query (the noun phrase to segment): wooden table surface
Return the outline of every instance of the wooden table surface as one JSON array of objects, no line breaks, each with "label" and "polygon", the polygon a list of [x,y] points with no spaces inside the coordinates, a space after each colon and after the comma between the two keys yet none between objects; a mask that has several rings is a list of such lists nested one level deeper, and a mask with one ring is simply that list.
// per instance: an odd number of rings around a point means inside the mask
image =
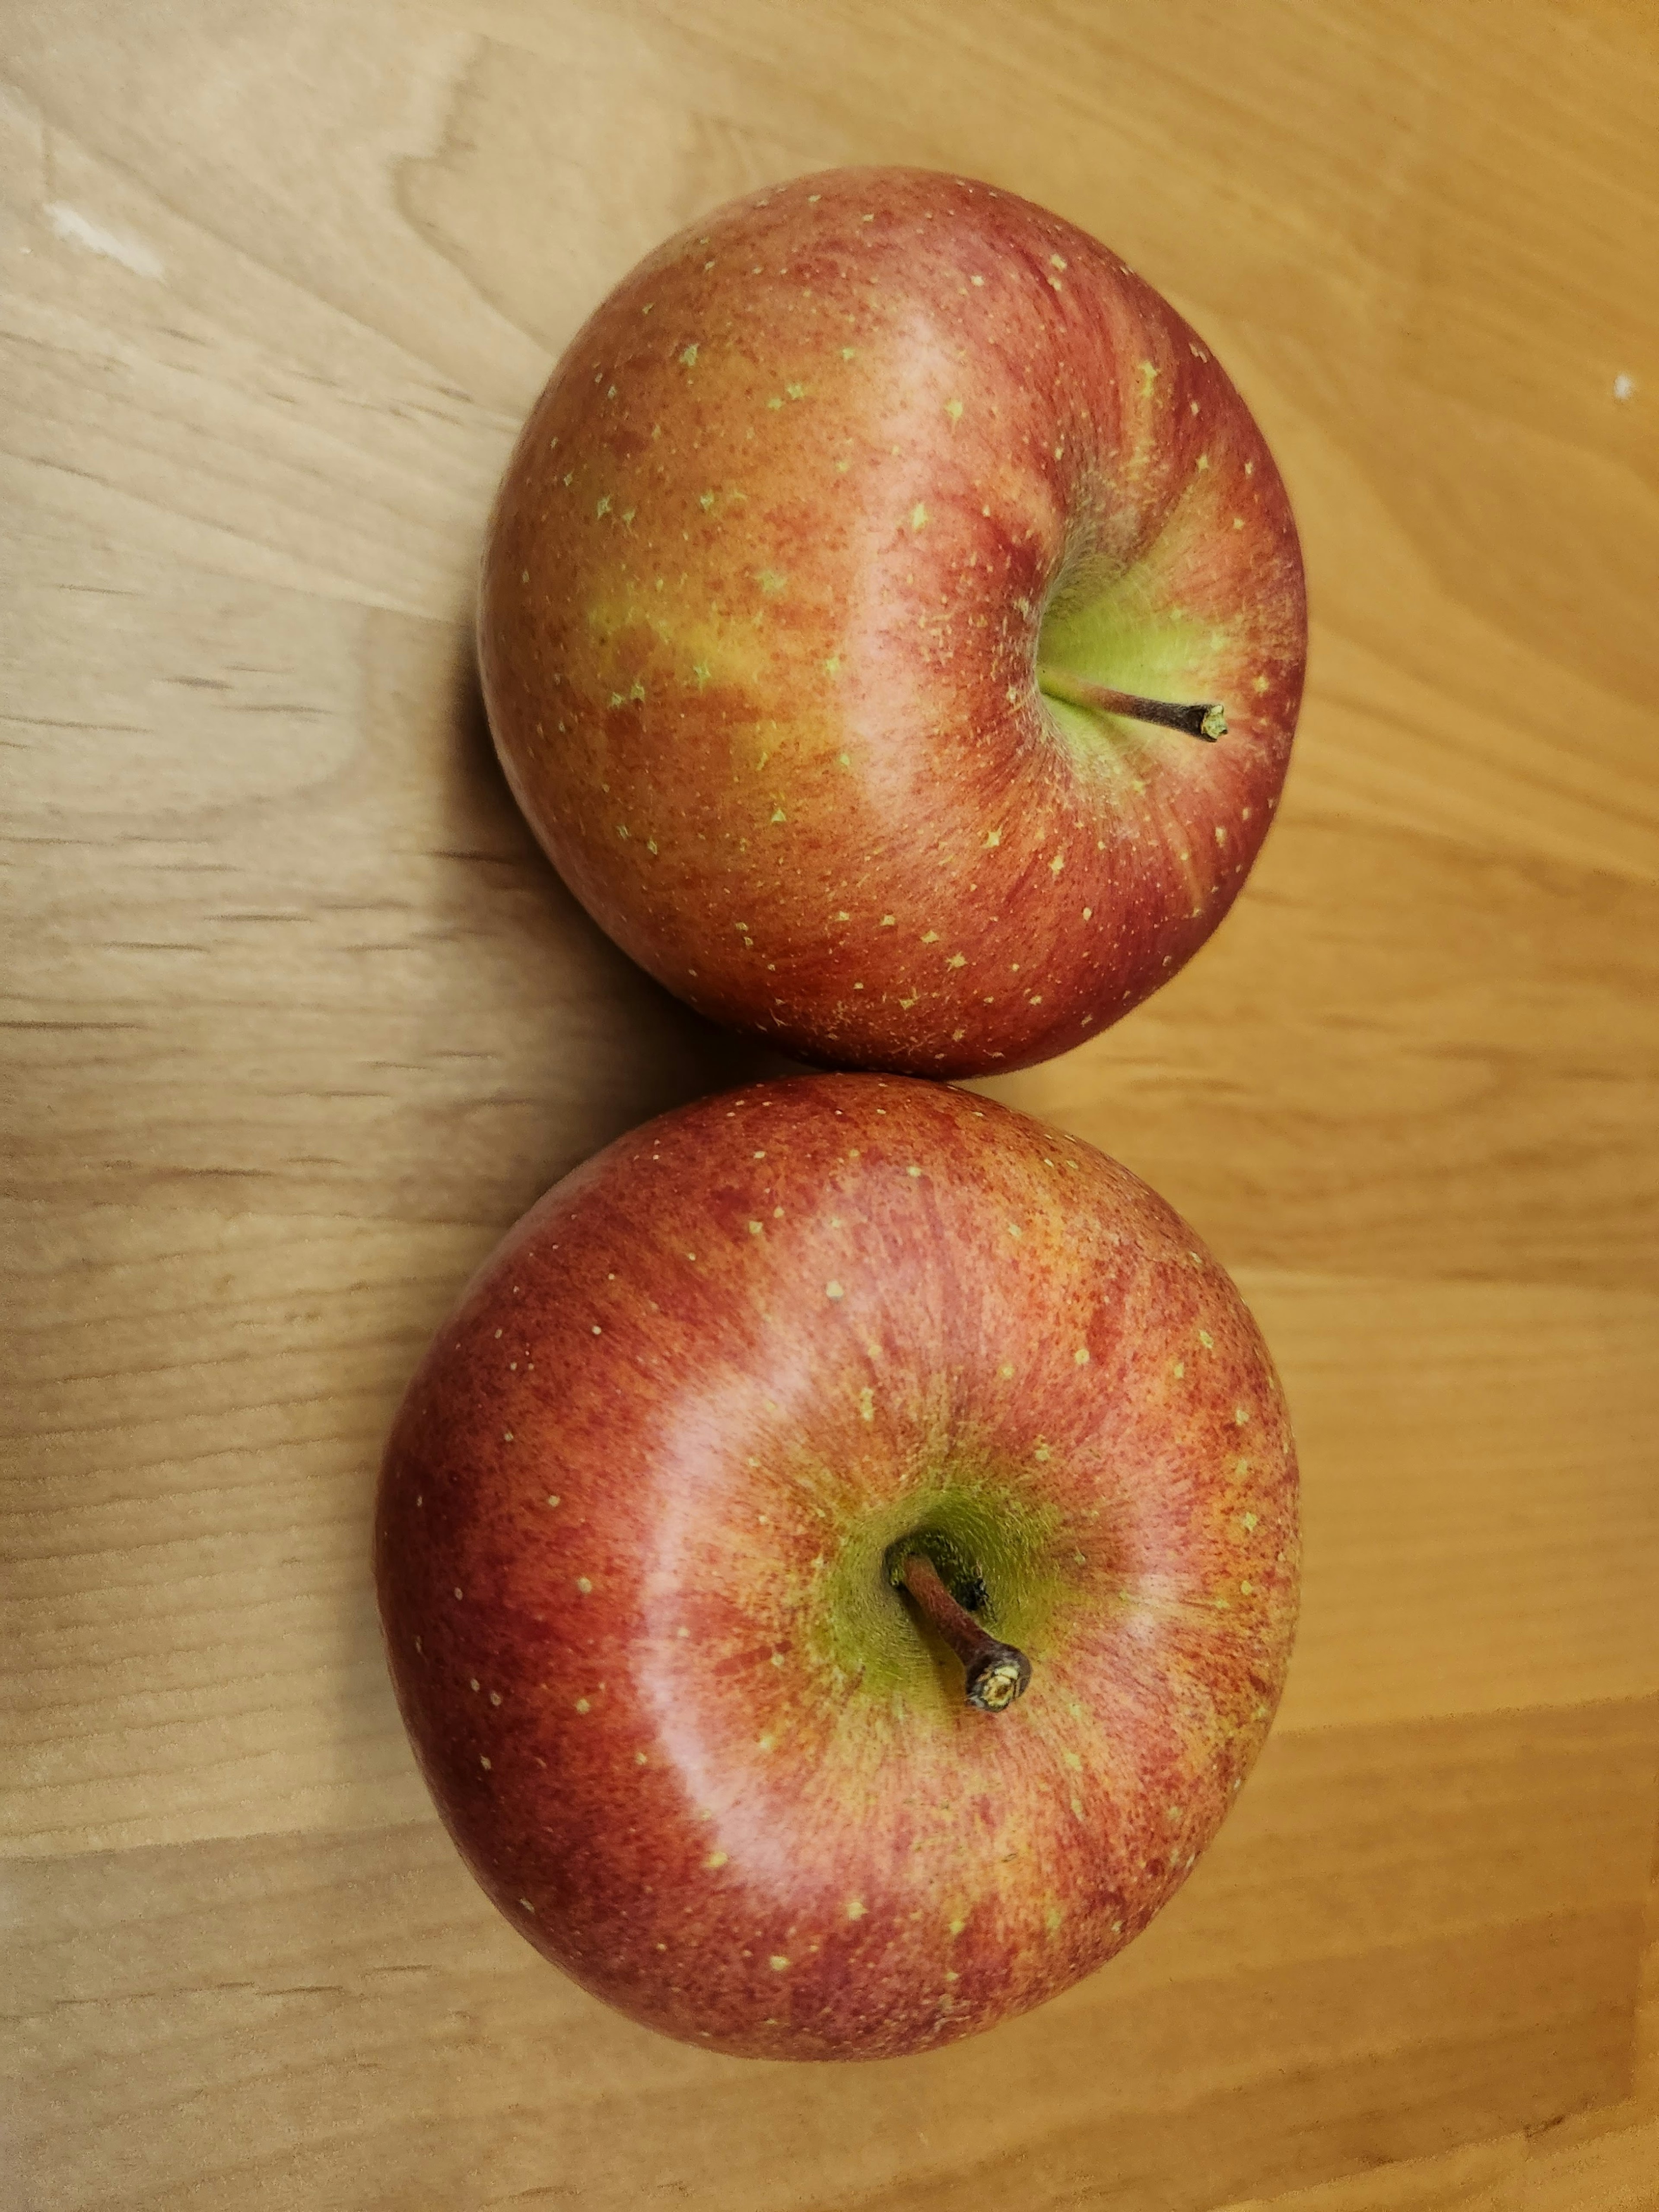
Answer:
[{"label": "wooden table surface", "polygon": [[[1659,1761],[1659,21],[1650,0],[8,0],[0,11],[3,672],[4,1391],[0,2203],[15,2208],[707,2208],[720,2212],[1002,2212],[1659,2206],[1659,1985],[1649,1912]],[[1158,1926],[1115,1965],[1036,2016],[933,2057],[838,2070],[726,2062],[635,2031],[538,1961],[462,1873],[417,1784],[383,1674],[365,1550],[378,1443],[420,1345],[475,1261],[530,1199],[605,1139],[759,1063],[665,999],[599,938],[533,849],[489,757],[468,653],[469,599],[483,514],[519,419],[574,326],[634,258],[700,210],[760,182],[830,163],[897,159],[970,171],[1042,200],[1111,241],[1214,341],[1279,454],[1304,528],[1315,617],[1310,692],[1284,812],[1237,913],[1194,965],[1117,1031],[996,1090],[1123,1157],[1186,1212],[1237,1273],[1279,1356],[1304,1452],[1308,1551],[1304,1626],[1281,1724],[1233,1822]]]}]

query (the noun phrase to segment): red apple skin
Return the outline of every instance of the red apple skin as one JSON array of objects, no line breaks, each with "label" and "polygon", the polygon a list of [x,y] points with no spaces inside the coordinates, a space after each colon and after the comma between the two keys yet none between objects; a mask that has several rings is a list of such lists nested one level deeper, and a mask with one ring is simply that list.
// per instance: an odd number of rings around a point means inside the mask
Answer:
[{"label": "red apple skin", "polygon": [[[1297,1480],[1284,1401],[1256,1328],[1225,1273],[1170,1207],[1127,1170],[1079,1142],[969,1093],[900,1079],[822,1075],[757,1085],[678,1110],[620,1140],[550,1192],[484,1264],[415,1376],[387,1445],[379,1498],[375,1562],[386,1647],[403,1716],[440,1812],[481,1883],[523,1935],[589,1990],[653,2028],[726,2052],[794,2058],[868,2058],[936,2048],[1039,2004],[1092,1971],[1145,1928],[1211,1838],[1261,1745],[1283,1682],[1297,1598]],[[1028,1652],[1034,1680],[1021,1702],[995,1715],[967,1705],[961,1665],[933,1642],[883,1569],[887,1546],[924,1528],[954,1534],[984,1570],[995,1631]]]},{"label": "red apple skin", "polygon": [[[1077,228],[1009,193],[932,171],[856,168],[805,178],[734,204],[663,246],[621,283],[572,343],[526,423],[501,489],[483,558],[477,641],[489,719],[512,787],[547,853],[599,923],[650,973],[702,1012],[814,1062],[957,1077],[1036,1062],[1099,1032],[1177,972],[1229,910],[1270,824],[1285,772],[1302,688],[1306,629],[1303,568],[1285,490],[1255,421],[1205,343],[1151,287]],[[1043,657],[1121,690],[1225,706],[1229,731],[1218,744],[1057,704],[1038,693],[1035,655],[1044,619]],[[1079,631],[1076,608],[1105,607],[1106,633]]]}]

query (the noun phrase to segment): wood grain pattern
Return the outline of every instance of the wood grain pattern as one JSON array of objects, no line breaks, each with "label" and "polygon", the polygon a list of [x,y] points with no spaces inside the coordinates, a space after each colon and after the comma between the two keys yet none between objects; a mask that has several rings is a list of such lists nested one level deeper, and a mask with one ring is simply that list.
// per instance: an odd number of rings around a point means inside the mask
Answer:
[{"label": "wood grain pattern", "polygon": [[[19,1942],[7,2007],[33,2066],[26,2101],[85,2201],[96,2203],[110,2139],[123,2144],[122,2203],[286,2204],[343,2184],[347,2202],[632,2205],[648,2182],[682,2203],[942,2208],[964,2193],[991,2212],[1101,2201],[1149,2211],[1210,2205],[1248,2179],[1288,2183],[1502,2130],[1547,2125],[1579,2104],[1611,2101],[1628,2086],[1628,2014],[1650,1844],[1659,1700],[1275,1739],[1224,1836],[1150,1934],[1102,1975],[1013,2027],[923,2059],[840,2069],[713,2059],[613,2017],[544,1967],[486,1905],[430,1824],[22,1861],[13,1869]],[[89,2041],[87,2008],[107,2024]]]},{"label": "wood grain pattern", "polygon": [[[1659,2208],[1659,1948],[1651,1884],[1659,1751],[1659,779],[1655,775],[1659,29],[1631,0],[1480,0],[1437,11],[1401,0],[361,0],[18,3],[0,36],[0,2045],[18,2087],[0,2118],[0,2202],[36,2208],[618,2206],[662,2199],[731,2211],[1528,2211]],[[476,1261],[546,1182],[646,1115],[772,1065],[675,1007],[593,931],[532,848],[490,759],[467,636],[482,519],[518,420],[579,320],[632,259],[702,207],[811,166],[893,159],[961,168],[1030,194],[1111,240],[1213,341],[1274,443],[1305,535],[1315,621],[1309,699],[1284,812],[1237,912],[1197,962],[1117,1032],[991,1089],[1103,1145],[1164,1190],[1237,1272],[1280,1360],[1306,1465],[1305,1623],[1279,1730],[1231,1825],[1164,1918],[1111,1969],[1028,2021],[933,2058],[844,2071],[725,2063],[634,2031],[544,1969],[483,1904],[430,1817],[390,1705],[365,1567],[379,1440],[419,1346]]]}]

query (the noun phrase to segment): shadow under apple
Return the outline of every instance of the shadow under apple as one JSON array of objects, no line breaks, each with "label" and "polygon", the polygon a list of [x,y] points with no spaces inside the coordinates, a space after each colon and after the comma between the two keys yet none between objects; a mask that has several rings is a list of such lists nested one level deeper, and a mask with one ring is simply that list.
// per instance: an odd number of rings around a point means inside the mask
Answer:
[{"label": "shadow under apple", "polygon": [[626,1130],[696,1097],[763,1077],[795,1073],[797,1065],[764,1046],[720,1030],[663,990],[609,939],[579,904],[538,845],[513,799],[491,743],[469,632],[451,672],[447,744],[443,757],[442,838],[434,854],[452,866],[440,878],[435,921],[465,970],[428,1013],[423,1044],[434,1066],[449,1071],[450,1115],[441,1138],[448,1174],[465,1161],[471,1217],[503,1230],[556,1179]]}]

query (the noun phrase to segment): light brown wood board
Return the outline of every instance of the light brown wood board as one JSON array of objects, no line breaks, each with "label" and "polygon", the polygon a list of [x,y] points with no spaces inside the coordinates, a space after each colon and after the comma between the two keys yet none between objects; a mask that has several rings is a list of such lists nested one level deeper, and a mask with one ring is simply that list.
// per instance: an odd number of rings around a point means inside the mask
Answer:
[{"label": "light brown wood board", "polygon": [[[1659,2206],[1659,2021],[1650,1899],[1659,1747],[1659,19],[1642,0],[1248,0],[843,1],[275,0],[12,0],[0,10],[0,897],[4,1466],[0,1716],[0,2203],[26,2208],[705,2206],[724,2212],[1043,2212],[1046,2207],[1538,2212]],[[1280,1728],[1237,1815],[1165,1917],[1114,1967],[1030,2020],[927,2061],[828,2071],[726,2063],[635,2032],[538,1964],[459,1870],[412,1773],[380,1665],[364,1548],[378,1443],[421,1343],[478,1256],[544,1185],[613,1133],[763,1063],[668,1002],[596,933],[532,848],[489,754],[467,641],[483,516],[518,422],[565,339],[632,259],[698,210],[763,181],[849,160],[951,167],[1030,194],[1110,240],[1213,341],[1280,457],[1304,535],[1314,613],[1310,692],[1283,814],[1236,915],[1154,1002],[1087,1049],[992,1088],[1121,1156],[1185,1211],[1241,1279],[1282,1365],[1305,1462],[1305,1623]]]}]

